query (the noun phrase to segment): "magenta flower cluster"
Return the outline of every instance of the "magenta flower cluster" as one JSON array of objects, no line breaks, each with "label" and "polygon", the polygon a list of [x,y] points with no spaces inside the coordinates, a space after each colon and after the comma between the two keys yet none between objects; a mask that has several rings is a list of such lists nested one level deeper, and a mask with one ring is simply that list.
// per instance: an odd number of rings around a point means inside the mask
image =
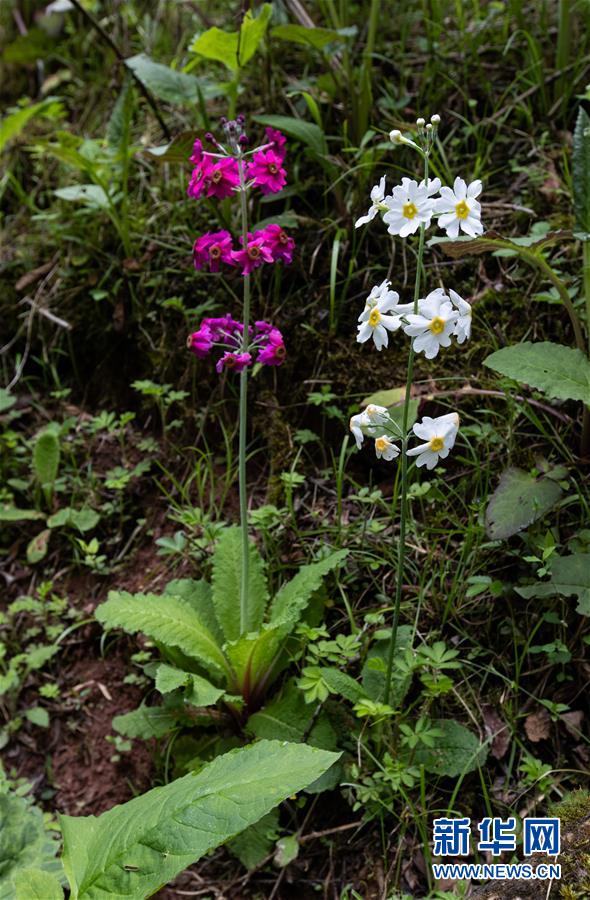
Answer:
[{"label": "magenta flower cluster", "polygon": [[[222,199],[257,187],[264,195],[280,192],[286,183],[286,172],[283,164],[286,156],[286,137],[273,128],[266,128],[266,142],[252,151],[248,150],[249,139],[244,132],[244,116],[239,116],[233,121],[222,120],[225,146],[211,134],[204,136],[214,149],[210,152],[204,151],[202,141],[196,139],[190,159],[194,166],[188,189],[189,196],[196,199],[202,197]],[[206,358],[215,347],[223,351],[215,366],[218,373],[226,369],[242,372],[256,361],[264,365],[278,366],[284,361],[286,353],[283,338],[279,330],[267,322],[258,321],[245,332],[244,324],[227,315],[222,318],[204,318],[198,330],[189,336],[187,346],[200,358]],[[196,239],[193,248],[194,267],[198,270],[208,267],[211,272],[218,272],[222,264],[239,268],[245,277],[260,266],[277,262],[292,263],[294,242],[278,224],[271,224],[240,237],[236,243],[228,230],[207,233]]]},{"label": "magenta flower cluster", "polygon": [[279,366],[284,362],[286,352],[281,331],[265,321],[258,321],[248,329],[249,340],[247,353],[242,351],[244,327],[242,322],[234,320],[229,313],[224,316],[217,318],[205,318],[197,331],[188,336],[187,346],[200,359],[206,358],[215,347],[221,349],[222,354],[216,364],[216,370],[219,374],[225,369],[240,372],[255,361],[264,365]]},{"label": "magenta flower cluster", "polygon": [[[238,160],[232,156],[221,157],[217,154],[205,152],[201,140],[196,139],[190,159],[194,166],[187,192],[190,197],[197,199],[204,195],[210,198],[222,199],[231,196],[240,183]],[[286,173],[283,164],[286,153],[286,139],[282,133],[272,128],[266,128],[267,143],[254,151],[251,160],[245,162],[245,177],[254,186],[259,188],[263,194],[277,193],[286,185]],[[210,135],[215,147],[219,146]]]},{"label": "magenta flower cluster", "polygon": [[193,259],[195,267],[198,271],[206,266],[213,272],[219,271],[220,262],[232,266],[240,266],[243,275],[249,274],[264,263],[272,263],[280,261],[291,264],[295,242],[278,224],[271,224],[252,233],[248,233],[246,247],[240,236],[240,249],[234,249],[231,234],[225,230],[213,233],[209,232],[197,239],[193,247]]}]

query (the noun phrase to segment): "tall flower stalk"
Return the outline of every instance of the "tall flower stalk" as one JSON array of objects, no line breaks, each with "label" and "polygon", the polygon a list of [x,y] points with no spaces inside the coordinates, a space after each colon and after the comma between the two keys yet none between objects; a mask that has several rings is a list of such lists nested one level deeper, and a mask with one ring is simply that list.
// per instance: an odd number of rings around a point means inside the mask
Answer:
[{"label": "tall flower stalk", "polygon": [[205,136],[215,152],[205,152],[201,140],[195,142],[191,159],[194,166],[187,192],[190,197],[197,199],[204,196],[220,199],[239,195],[239,247],[235,247],[230,231],[208,232],[196,239],[193,248],[193,259],[196,270],[208,269],[217,273],[222,265],[241,268],[243,287],[242,321],[235,320],[229,313],[222,317],[203,319],[198,330],[188,337],[188,346],[201,360],[217,348],[222,354],[216,364],[216,372],[233,371],[240,374],[238,475],[239,487],[240,523],[242,534],[242,565],[239,603],[241,635],[248,630],[249,612],[249,550],[247,472],[246,467],[248,414],[248,371],[255,361],[263,365],[278,366],[284,361],[286,353],[281,332],[269,322],[257,321],[251,326],[251,273],[264,265],[292,261],[294,242],[279,225],[272,224],[253,232],[249,232],[248,193],[255,188],[266,194],[279,192],[287,182],[284,166],[286,138],[279,132],[270,128],[266,129],[266,142],[253,150],[248,149],[248,139],[244,131],[244,118],[239,115],[235,121],[222,120],[225,142],[218,142],[211,133]]},{"label": "tall flower stalk", "polygon": [[[249,557],[248,510],[246,457],[247,453],[247,407],[248,367],[244,367],[240,375],[239,416],[239,458],[238,465],[240,517],[240,524],[242,532],[242,569],[240,591],[240,632],[244,633],[247,629],[249,581]],[[241,234],[243,245],[247,246],[248,230],[248,213],[244,159],[242,155],[238,158],[241,222]],[[242,352],[247,354],[249,343],[250,303],[250,272],[243,275],[243,337]]]},{"label": "tall flower stalk", "polygon": [[[440,179],[429,179],[429,157],[434,144],[440,116],[433,116],[427,125],[423,119],[417,119],[417,136],[415,141],[403,136],[400,131],[392,131],[390,137],[393,143],[406,145],[418,151],[423,161],[423,179],[419,182],[406,178],[386,196],[385,176],[370,192],[371,205],[367,213],[356,221],[356,228],[365,225],[380,214],[390,234],[405,238],[418,232],[418,245],[413,300],[412,304],[401,304],[399,295],[386,280],[371,290],[359,319],[357,342],[364,343],[372,338],[378,352],[389,344],[389,333],[401,330],[412,339],[409,346],[401,427],[387,408],[371,404],[351,419],[350,426],[360,449],[365,436],[374,437],[376,456],[389,461],[401,456],[400,499],[400,519],[395,590],[383,701],[389,703],[404,580],[408,510],[408,457],[416,456],[416,465],[432,469],[448,455],[454,444],[460,420],[455,412],[434,419],[427,417],[412,426],[413,434],[425,443],[409,448],[410,405],[415,356],[422,351],[428,360],[437,356],[441,347],[449,347],[453,336],[460,345],[471,335],[471,306],[452,289],[448,295],[441,286],[422,298],[422,280],[426,230],[435,216],[450,238],[456,238],[461,230],[473,237],[483,232],[480,204],[477,199],[482,183],[475,181],[468,185],[460,178],[455,179],[453,189],[441,186]],[[394,441],[400,441],[401,450]]]}]

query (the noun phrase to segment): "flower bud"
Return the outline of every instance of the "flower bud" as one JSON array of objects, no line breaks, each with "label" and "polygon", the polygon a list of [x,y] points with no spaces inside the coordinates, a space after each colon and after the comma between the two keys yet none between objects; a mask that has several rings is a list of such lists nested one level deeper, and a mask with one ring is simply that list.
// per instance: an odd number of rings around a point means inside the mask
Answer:
[{"label": "flower bud", "polygon": [[428,132],[432,131],[433,127],[434,126],[430,123],[427,123],[425,127]]},{"label": "flower bud", "polygon": [[389,137],[393,144],[394,143],[400,143],[402,139],[401,131],[396,129],[394,129],[389,133]]},{"label": "flower bud", "polygon": [[421,117],[419,117],[416,121],[416,125],[420,128],[424,127],[425,123],[425,119]]},{"label": "flower bud", "polygon": [[431,123],[434,125],[432,126],[436,126],[440,123],[441,119],[440,115],[436,114],[435,114],[431,116]]}]

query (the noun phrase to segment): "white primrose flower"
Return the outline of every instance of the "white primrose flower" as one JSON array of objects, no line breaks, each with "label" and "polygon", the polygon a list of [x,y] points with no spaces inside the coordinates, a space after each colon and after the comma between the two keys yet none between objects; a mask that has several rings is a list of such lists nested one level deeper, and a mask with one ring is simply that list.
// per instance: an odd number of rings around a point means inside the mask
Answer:
[{"label": "white primrose flower", "polygon": [[404,332],[413,338],[412,346],[415,352],[424,352],[427,359],[432,359],[437,356],[440,348],[450,346],[455,324],[459,317],[459,313],[455,310],[442,288],[438,288],[428,294],[427,297],[418,301],[418,314],[408,314],[404,317],[407,323],[404,327]]},{"label": "white primrose flower", "polygon": [[481,206],[477,199],[482,190],[482,182],[477,180],[467,185],[463,179],[456,177],[453,189],[446,187],[440,188],[440,198],[435,201],[435,213],[440,216],[438,222],[441,228],[445,229],[449,238],[457,239],[460,229],[471,237],[475,237],[483,233],[483,226],[481,222]]},{"label": "white primrose flower", "polygon": [[434,468],[438,462],[439,458],[445,459],[454,445],[460,421],[456,412],[436,418],[424,417],[421,423],[416,423],[413,427],[414,434],[425,442],[407,451],[407,456],[417,456],[416,465],[420,467],[425,465],[430,470]]},{"label": "white primrose flower", "polygon": [[372,436],[378,436],[380,431],[383,431],[383,426],[389,422],[390,416],[387,408],[374,404],[370,404],[360,413],[352,416],[349,423],[349,427],[355,438],[357,446],[360,450],[364,439],[365,434]]},{"label": "white primrose flower", "polygon": [[463,344],[466,340],[470,338],[472,319],[472,309],[470,304],[462,298],[454,290],[450,289],[449,292],[451,302],[453,306],[458,312],[459,316],[455,323],[453,334],[456,338],[458,344]]},{"label": "white primrose flower", "polygon": [[394,187],[391,195],[384,198],[384,203],[388,211],[384,213],[383,220],[388,226],[388,233],[404,237],[416,232],[421,225],[429,226],[434,210],[434,202],[428,195],[429,187],[423,184],[419,184],[414,180],[404,177],[401,185]]},{"label": "white primrose flower", "polygon": [[434,196],[436,194],[441,190],[441,181],[439,178],[429,179],[427,185],[423,179],[418,186],[423,189],[426,185],[427,191],[427,195],[429,198]]},{"label": "white primrose flower", "polygon": [[378,185],[375,185],[370,192],[371,205],[366,215],[362,216],[355,221],[355,229],[373,220],[378,212],[383,212],[387,210],[384,203],[386,176],[382,176]]},{"label": "white primrose flower", "polygon": [[382,436],[375,439],[375,451],[378,459],[382,458],[386,461],[391,461],[399,455],[400,449],[385,436]]},{"label": "white primrose flower", "polygon": [[[357,342],[364,343],[372,337],[377,351],[381,350],[383,346],[388,347],[388,331],[396,331],[402,324],[402,316],[407,310],[408,304],[399,305],[399,293],[389,290],[389,282],[385,281],[373,289],[367,299],[364,310],[358,318],[359,323],[358,327]],[[393,311],[396,315],[389,315]]]}]

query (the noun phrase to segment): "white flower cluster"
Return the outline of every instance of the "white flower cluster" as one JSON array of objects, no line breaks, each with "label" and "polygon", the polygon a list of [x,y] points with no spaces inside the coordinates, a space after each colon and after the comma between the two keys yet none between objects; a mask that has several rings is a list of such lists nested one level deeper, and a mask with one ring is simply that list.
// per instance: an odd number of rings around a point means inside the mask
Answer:
[{"label": "white flower cluster", "polygon": [[372,338],[378,351],[388,346],[388,332],[394,332],[401,328],[411,338],[414,351],[418,353],[423,352],[428,359],[432,359],[438,354],[440,347],[450,347],[452,336],[462,345],[471,335],[471,305],[451,289],[448,296],[442,288],[435,289],[424,298],[418,300],[418,312],[414,314],[414,303],[400,304],[398,292],[390,290],[390,282],[386,280],[372,289],[366,301],[364,310],[359,317],[357,340],[361,344]]},{"label": "white flower cluster", "polygon": [[[435,359],[441,347],[449,347],[453,338],[462,345],[471,335],[472,306],[455,291],[437,288],[415,302],[402,304],[398,293],[392,290],[388,279],[372,289],[358,318],[357,341],[362,344],[372,339],[378,351],[388,346],[389,333],[401,330],[411,338],[413,353],[423,353],[427,359]],[[461,178],[456,178],[452,189],[441,184],[440,178],[427,178],[428,168],[425,164],[425,178],[420,182],[406,177],[386,195],[386,176],[372,189],[370,195],[371,204],[366,214],[355,222],[357,228],[371,221],[380,214],[390,234],[405,238],[419,230],[429,228],[434,217],[452,240],[457,239],[461,231],[473,238],[483,233],[479,197],[483,185],[479,179],[468,184]],[[417,456],[416,464],[431,469],[453,448],[459,425],[459,418],[456,412],[433,419],[428,417],[413,426],[413,433],[424,442],[406,451],[408,456]],[[407,435],[403,435],[386,408],[371,405],[350,420],[350,428],[360,449],[365,435],[374,438],[377,457],[392,461],[401,451],[391,439],[401,439],[405,448]],[[427,125],[422,117],[416,121],[418,132],[417,143],[396,130],[390,133],[391,142],[411,146],[427,159],[434,144],[440,116],[434,114]],[[420,242],[418,268],[421,264],[423,243]]]},{"label": "white flower cluster", "polygon": [[[414,424],[412,431],[423,443],[407,450],[407,456],[417,456],[416,464],[419,468],[425,465],[428,469],[434,469],[439,459],[445,459],[454,445],[459,426],[459,417],[455,412],[435,418],[424,417],[420,423]],[[355,438],[358,449],[362,446],[365,436],[374,438],[376,456],[389,462],[400,455],[400,449],[392,439],[399,435],[399,428],[393,421],[387,408],[376,405],[368,405],[362,412],[350,418],[350,428]]]},{"label": "white flower cluster", "polygon": [[[432,218],[437,216],[439,226],[445,230],[449,238],[456,239],[461,231],[473,238],[483,233],[483,225],[481,221],[481,206],[477,198],[482,190],[482,182],[477,179],[468,185],[460,176],[455,179],[453,188],[442,186],[439,177],[420,182],[404,177],[401,184],[393,188],[390,195],[385,194],[386,179],[384,175],[370,193],[371,205],[366,215],[360,217],[354,224],[357,228],[373,220],[380,212],[389,234],[405,237],[416,232],[420,226],[430,227]],[[406,139],[403,143],[413,143]]]}]

